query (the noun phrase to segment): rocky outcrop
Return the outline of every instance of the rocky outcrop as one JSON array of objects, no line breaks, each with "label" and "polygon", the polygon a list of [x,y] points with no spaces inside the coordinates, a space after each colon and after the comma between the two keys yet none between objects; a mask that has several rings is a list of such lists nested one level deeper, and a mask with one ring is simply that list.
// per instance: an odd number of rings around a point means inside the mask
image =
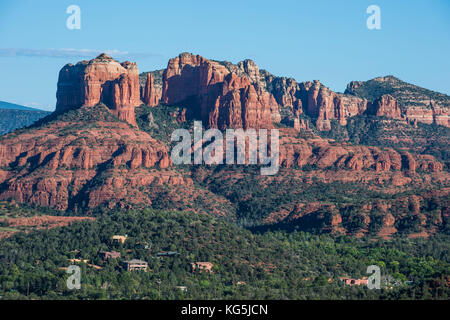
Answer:
[{"label": "rocky outcrop", "polygon": [[79,62],[75,65],[69,64],[66,65],[60,70],[57,89],[57,98],[56,111],[60,112],[81,107],[91,107],[101,102],[110,108],[111,112],[121,119],[126,121],[136,126],[134,108],[141,104],[140,96],[139,75],[137,65],[128,61],[121,63],[116,61],[106,54],[102,54],[92,60]]},{"label": "rocky outcrop", "polygon": [[[227,118],[229,113],[229,102],[233,104],[233,115],[240,114],[244,117],[245,101],[236,104],[244,91],[244,87],[231,89],[242,91],[223,98],[229,91],[224,83],[226,75],[231,73],[240,78],[245,78],[249,81],[244,86],[252,85],[258,97],[258,110],[264,110],[255,114],[266,118],[251,120],[260,127],[267,127],[274,122],[289,123],[297,128],[300,120],[300,115],[304,113],[313,118],[317,129],[321,131],[330,131],[331,121],[335,120],[342,125],[346,125],[350,117],[366,114],[400,120],[408,119],[412,123],[422,122],[433,123],[450,127],[449,113],[450,99],[445,95],[435,93],[403,82],[391,76],[377,78],[366,82],[353,81],[348,85],[345,94],[334,92],[318,81],[297,83],[293,78],[277,77],[264,70],[260,70],[253,60],[245,60],[235,64],[226,61],[220,62],[209,60],[185,52],[178,57],[170,60],[167,69],[164,71],[162,97],[164,103],[173,104],[189,101],[193,104],[191,113],[200,116],[207,126],[215,126],[221,123],[222,127],[239,127],[245,120],[233,123],[220,121]],[[226,109],[222,115],[223,103]],[[270,109],[270,119],[266,115]],[[210,123],[210,118],[215,123]]]},{"label": "rocky outcrop", "polygon": [[[399,114],[408,120],[413,123],[418,122],[429,124],[435,123],[436,124],[450,127],[450,96],[422,88],[405,82],[393,76],[386,76],[384,77],[378,77],[368,81],[354,81],[349,83],[345,93],[367,99],[371,101],[381,100],[385,97],[384,101],[379,101],[387,107],[381,108],[380,114],[390,117],[392,114],[396,118],[400,118]],[[393,99],[397,102],[395,106]],[[378,109],[375,105],[375,112]],[[388,94],[389,98],[385,98]]]},{"label": "rocky outcrop", "polygon": [[365,82],[354,81],[349,84],[344,94],[333,92],[318,81],[297,83],[293,78],[277,77],[264,70],[260,70],[252,60],[245,60],[236,65],[225,63],[228,69],[238,74],[247,76],[256,88],[270,92],[274,97],[282,113],[281,121],[285,120],[286,112],[290,122],[304,112],[315,119],[317,130],[326,131],[330,130],[332,120],[336,120],[342,125],[346,125],[348,118],[358,115],[367,114],[401,120],[406,118],[412,122],[434,123],[450,127],[450,98],[444,94],[440,94],[405,83],[393,76],[381,77]]},{"label": "rocky outcrop", "polygon": [[436,160],[433,156],[429,155],[418,155],[417,158],[416,163],[416,167],[425,172],[439,172],[443,171],[443,164]]},{"label": "rocky outcrop", "polygon": [[405,115],[406,119],[411,122],[419,122],[429,124],[436,124],[445,126],[450,127],[450,108],[444,108],[431,104],[431,108],[415,107],[410,107],[406,110]]},{"label": "rocky outcrop", "polygon": [[295,130],[299,131],[303,130],[308,131],[310,130],[310,127],[309,120],[295,118],[292,126]]},{"label": "rocky outcrop", "polygon": [[416,168],[416,161],[414,157],[408,152],[404,152],[402,155],[402,167],[412,172],[415,172]]},{"label": "rocky outcrop", "polygon": [[145,84],[142,91],[142,99],[143,103],[149,106],[154,107],[158,105],[162,95],[162,88],[159,88],[159,89],[155,86],[154,79],[153,75],[151,73],[147,73]]},{"label": "rocky outcrop", "polygon": [[284,206],[268,215],[263,222],[270,224],[280,223],[288,226],[295,225],[299,230],[329,233],[341,233],[355,236],[359,238],[365,236],[373,236],[388,239],[398,233],[408,233],[410,237],[426,237],[437,232],[443,225],[446,214],[440,211],[430,214],[427,207],[428,203],[440,204],[444,210],[448,210],[446,206],[448,194],[450,190],[446,188],[439,192],[428,192],[390,199],[371,199],[361,204],[349,203],[342,203],[338,205],[317,201],[301,202],[294,202]]},{"label": "rocky outcrop", "polygon": [[300,87],[298,83],[292,78],[277,77],[275,78],[269,78],[271,85],[272,91],[278,103],[282,106],[287,106],[297,110],[302,110],[302,105]]},{"label": "rocky outcrop", "polygon": [[315,166],[321,169],[326,169],[333,168],[356,171],[369,170],[379,172],[404,171],[413,173],[418,169],[424,172],[440,172],[444,170],[443,164],[430,155],[418,155],[414,156],[407,152],[400,153],[391,148],[381,148],[369,146],[356,146],[344,144],[331,144],[328,140],[319,138],[313,139],[307,139],[297,138],[295,129],[281,129],[280,137],[279,157],[280,165],[287,168],[294,167]]},{"label": "rocky outcrop", "polygon": [[185,103],[190,104],[188,112],[201,118],[206,126],[223,129],[228,128],[272,128],[272,113],[276,113],[277,105],[272,95],[266,91],[253,85],[247,76],[240,76],[230,70],[224,65],[218,62],[208,60],[200,56],[188,53],[184,53],[170,60],[168,66],[163,75],[162,101],[167,104],[176,104]]},{"label": "rocky outcrop", "polygon": [[[218,62],[185,52],[169,61],[167,68],[162,73],[161,88],[152,85],[152,76],[147,74],[145,82],[142,86],[142,101],[151,106],[156,106],[160,98],[163,103],[175,105],[182,103],[189,105],[187,116],[193,118],[201,118],[207,127],[232,128],[256,126],[256,128],[271,128],[273,123],[281,122],[289,123],[299,129],[300,115],[304,113],[313,118],[316,128],[321,131],[331,130],[331,121],[335,120],[342,125],[346,125],[349,118],[358,115],[368,114],[396,119],[406,119],[417,122],[433,123],[449,126],[448,108],[435,103],[429,111],[423,108],[417,110],[412,107],[404,108],[402,104],[404,99],[400,100],[395,96],[387,93],[378,95],[363,94],[366,83],[354,81],[349,84],[345,94],[333,92],[318,81],[297,83],[293,78],[277,77],[264,70],[260,70],[254,61],[248,59],[235,64],[224,61]],[[391,77],[385,77],[378,81],[391,85]],[[234,74],[233,78],[226,78],[228,74]]]},{"label": "rocky outcrop", "polygon": [[198,55],[194,55],[189,53],[182,53],[177,57],[169,60],[168,65],[163,74],[163,80],[162,101],[167,104],[174,104],[182,102],[191,97],[200,97],[208,92],[208,87],[213,86],[218,83],[223,82],[225,77],[229,72],[226,68],[218,63],[208,60]]},{"label": "rocky outcrop", "polygon": [[265,72],[267,84],[265,87],[271,92],[279,105],[282,113],[288,117],[281,120],[283,122],[290,122],[297,123],[296,119],[300,121],[299,116],[304,113],[316,120],[316,128],[321,131],[327,131],[331,129],[331,120],[336,120],[342,125],[346,125],[348,117],[364,114],[368,106],[367,100],[352,96],[333,92],[318,81],[297,83],[293,78],[275,77]]},{"label": "rocky outcrop", "polygon": [[399,107],[398,103],[395,98],[388,94],[386,94],[377,99],[373,102],[370,105],[368,112],[369,113],[378,117],[382,117],[382,116],[394,119],[401,119],[401,111]]},{"label": "rocky outcrop", "polygon": [[335,93],[317,81],[312,82],[301,83],[301,95],[303,95],[305,100],[304,107],[305,113],[312,117],[316,118],[316,126],[318,130],[327,131],[331,129],[331,125],[330,120],[335,119],[342,125],[346,125],[348,118],[354,116],[363,114],[367,108],[368,101],[363,99],[346,95]]}]

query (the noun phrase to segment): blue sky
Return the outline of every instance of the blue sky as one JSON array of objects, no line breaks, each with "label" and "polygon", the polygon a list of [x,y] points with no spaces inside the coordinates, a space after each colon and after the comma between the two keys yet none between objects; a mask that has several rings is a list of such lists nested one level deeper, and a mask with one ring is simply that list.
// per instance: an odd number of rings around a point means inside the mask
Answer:
[{"label": "blue sky", "polygon": [[[0,0],[0,100],[51,110],[54,110],[57,79],[60,68],[67,63],[94,57],[98,51],[113,51],[112,55],[120,61],[127,60],[137,61],[140,72],[165,68],[168,60],[186,50],[211,59],[237,62],[247,58],[253,59],[259,66],[276,75],[292,77],[300,81],[317,79],[335,91],[344,92],[347,83],[353,80],[364,80],[391,74],[405,81],[450,95],[450,0],[417,1],[413,0],[367,0],[326,1],[280,0],[276,1],[230,0],[226,1],[178,0],[117,1],[71,0],[40,1]],[[81,8],[81,30],[70,30],[66,28],[67,7],[73,4]],[[381,8],[381,30],[370,30],[366,27],[367,7],[374,4]]]}]

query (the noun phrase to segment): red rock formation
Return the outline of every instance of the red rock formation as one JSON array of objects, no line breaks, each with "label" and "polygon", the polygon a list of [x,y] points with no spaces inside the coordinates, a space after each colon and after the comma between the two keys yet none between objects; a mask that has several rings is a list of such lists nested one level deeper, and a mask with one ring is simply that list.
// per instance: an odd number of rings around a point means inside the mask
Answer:
[{"label": "red rock formation", "polygon": [[294,119],[293,128],[298,131],[303,130],[310,130],[309,120],[302,119],[296,118]]},{"label": "red rock formation", "polygon": [[[319,81],[298,83],[292,78],[276,77],[264,70],[259,70],[258,66],[251,60],[245,60],[235,65],[228,62],[217,62],[187,53],[183,53],[176,58],[170,60],[163,77],[162,101],[170,105],[191,100],[190,112],[200,117],[207,126],[224,128],[229,127],[239,127],[247,122],[258,127],[269,127],[274,122],[286,122],[297,127],[295,119],[304,112],[316,119],[316,129],[323,131],[331,130],[331,120],[336,120],[342,125],[346,125],[348,118],[367,113],[397,119],[402,119],[402,113],[399,102],[390,95],[384,95],[372,102],[354,95],[337,93],[322,85]],[[413,121],[442,124],[449,126],[449,116],[446,108],[442,108],[436,104],[428,111],[422,108],[416,109],[408,107],[406,117]],[[230,72],[239,78],[247,78],[246,84],[232,87],[225,83],[226,77]],[[351,91],[357,90],[361,83],[353,81],[347,88]],[[254,101],[239,101],[245,92],[244,99],[250,98],[258,101],[256,106]],[[279,109],[289,109],[288,115],[283,114],[283,120]],[[253,86],[255,90],[244,88],[249,85]],[[243,110],[248,110],[249,115],[244,115]],[[258,98],[252,98],[255,91]],[[241,90],[238,92],[227,93],[234,90]],[[254,115],[263,118],[253,119]],[[240,114],[243,120],[237,120]],[[251,108],[245,107],[246,102]]]},{"label": "red rock formation", "polygon": [[299,96],[300,92],[300,88],[298,83],[294,79],[290,78],[278,78],[277,83],[274,83],[276,90],[275,97],[278,103],[283,106],[290,106],[298,110],[302,110],[302,104],[301,100]]},{"label": "red rock formation", "polygon": [[448,108],[442,108],[433,104],[431,108],[415,107],[409,107],[406,111],[406,119],[412,122],[414,121],[429,124],[435,123],[439,125],[444,125],[442,126],[450,127],[450,112]]},{"label": "red rock formation", "polygon": [[436,160],[433,156],[429,155],[418,155],[417,157],[416,166],[423,171],[428,172],[439,172],[443,170],[443,164],[437,161]]},{"label": "red rock formation", "polygon": [[143,91],[142,101],[147,105],[153,107],[157,106],[158,105],[161,98],[161,96],[162,92],[158,90],[157,89],[154,84],[154,79],[151,73],[147,73],[147,77],[145,85]]},{"label": "red rock formation", "polygon": [[399,171],[403,170],[411,172],[415,172],[417,167],[426,172],[439,172],[443,171],[443,164],[438,161],[431,155],[420,155],[414,156],[407,152],[400,153],[390,148],[381,148],[369,146],[357,146],[342,144],[330,144],[327,140],[318,138],[314,139],[307,139],[297,138],[295,129],[281,129],[280,137],[279,157],[280,165],[284,167],[314,165],[322,169],[333,167],[358,171],[365,169],[380,172]]},{"label": "red rock formation", "polygon": [[394,217],[391,213],[386,212],[386,209],[382,210],[382,211],[386,213],[383,218],[382,224],[382,228],[378,231],[378,236],[385,239],[390,239],[391,235],[397,232],[397,230],[394,225],[396,221]]},{"label": "red rock formation", "polygon": [[324,86],[319,81],[315,81],[312,83],[310,82],[302,83],[301,89],[306,97],[306,106],[304,106],[307,114],[313,117],[317,118],[316,123],[317,129],[323,131],[329,131],[331,127],[330,119],[338,120],[341,125],[346,125],[348,118],[357,115],[363,114],[367,108],[367,100],[362,99],[355,97],[336,93]]},{"label": "red rock formation", "polygon": [[229,201],[193,184],[192,179],[176,170],[172,165],[168,147],[161,142],[150,137],[147,133],[111,117],[107,108],[101,105],[77,109],[67,117],[62,117],[20,133],[0,136],[0,166],[9,170],[0,170],[0,182],[2,186],[0,193],[0,200],[14,199],[18,202],[64,210],[89,210],[100,206],[108,208],[141,208],[151,206],[154,199],[159,199],[163,194],[166,207],[175,204],[170,208],[206,213],[205,209],[191,205],[197,201],[204,202],[209,214],[223,215],[230,211],[223,209],[232,206]]},{"label": "red rock formation", "polygon": [[59,74],[56,110],[57,112],[77,108],[83,106],[90,107],[102,102],[110,108],[112,112],[122,120],[126,121],[133,125],[136,125],[135,118],[134,107],[141,105],[140,97],[139,76],[138,68],[135,63],[131,63],[127,61],[121,64],[116,61],[106,54],[101,54],[95,59],[88,61],[81,61],[75,65],[69,64],[63,67]]},{"label": "red rock formation", "polygon": [[276,110],[277,106],[271,94],[261,89],[256,89],[246,76],[239,76],[231,72],[223,65],[217,62],[208,60],[200,56],[184,53],[179,56],[170,60],[168,66],[163,75],[163,84],[162,101],[167,104],[177,104],[195,98],[195,104],[200,106],[200,110],[194,110],[194,113],[199,114],[205,124],[209,127],[222,128],[272,128],[272,111]]},{"label": "red rock formation", "polygon": [[[450,127],[450,97],[447,95],[421,88],[403,81],[393,76],[386,76],[372,79],[368,81],[354,81],[349,83],[345,92],[351,94],[358,96],[366,96],[378,92],[382,95],[387,93],[397,101],[398,107],[391,102],[390,108],[385,108],[379,113],[389,117],[393,114],[394,117],[399,118],[398,105],[408,121],[414,124],[420,122],[429,124],[434,123],[448,127]],[[371,113],[376,114],[378,109],[375,103],[375,111]],[[382,101],[385,106],[387,101]],[[383,99],[380,96],[378,100]]]},{"label": "red rock formation", "polygon": [[[261,71],[254,61],[247,59],[240,62],[235,65],[228,62],[222,62],[227,68],[230,72],[242,78],[243,77],[247,78],[256,90],[258,96],[262,96],[262,100],[264,104],[268,104],[270,106],[271,116],[273,122],[278,123],[281,121],[281,116],[279,112],[279,104],[273,94],[267,90],[268,81],[265,77],[274,78],[270,74],[265,71]],[[300,107],[297,106],[297,110],[300,110],[299,115],[301,112],[301,100],[300,102]]]},{"label": "red rock formation", "polygon": [[[234,212],[223,208],[235,206],[223,197],[213,194],[200,185],[211,186],[210,175],[225,175],[223,171],[200,167],[192,177],[206,176],[204,184],[195,184],[187,171],[178,171],[172,165],[167,146],[137,128],[112,118],[108,112],[113,112],[122,119],[133,120],[136,101],[136,80],[132,63],[118,64],[108,57],[102,56],[94,60],[63,68],[58,86],[58,112],[85,105],[69,116],[24,131],[2,136],[0,140],[0,199],[15,199],[19,202],[51,207],[62,210],[105,206],[109,208],[149,206],[154,202],[163,200],[168,209],[197,210],[199,202],[215,214],[222,215]],[[450,179],[446,167],[432,156],[420,155],[410,148],[399,151],[389,148],[353,145],[315,136],[312,132],[299,134],[299,130],[309,128],[309,122],[299,117],[303,111],[316,118],[318,129],[329,130],[332,118],[344,125],[349,117],[366,113],[368,108],[374,108],[374,114],[390,117],[399,117],[398,103],[389,96],[383,96],[374,104],[356,97],[333,92],[316,81],[297,84],[294,79],[274,78],[271,83],[266,82],[268,76],[249,60],[231,66],[188,54],[170,60],[162,81],[159,73],[141,74],[142,98],[148,105],[156,105],[161,91],[162,102],[173,104],[181,104],[181,108],[171,114],[173,124],[187,121],[194,111],[208,126],[220,128],[248,128],[269,127],[280,115],[292,121],[293,128],[280,129],[280,172],[277,176],[256,178],[255,182],[268,185],[284,175],[290,177],[280,184],[282,192],[289,192],[296,196],[289,183],[298,179],[307,187],[317,181],[362,184],[370,190],[392,194],[435,187],[438,183],[447,184]],[[270,221],[304,219],[328,232],[367,234],[372,214],[383,213],[383,228],[379,235],[388,237],[396,231],[395,226],[409,206],[411,212],[419,216],[421,225],[435,220],[434,225],[442,225],[449,214],[446,209],[432,217],[422,217],[420,205],[428,202],[421,195],[416,199],[389,199],[376,203],[371,199],[361,207],[361,216],[350,217],[334,204],[317,202],[284,204],[269,216]],[[223,181],[235,181],[254,178],[232,168]],[[355,218],[362,218],[357,231],[348,229]],[[154,120],[151,113],[148,118],[154,129]],[[97,104],[104,101],[109,108]],[[94,119],[88,123],[81,119]]]},{"label": "red rock formation", "polygon": [[415,172],[416,168],[416,162],[414,158],[409,152],[406,152],[402,154],[402,156],[403,160],[405,169],[406,169],[412,172]]},{"label": "red rock formation", "polygon": [[[252,60],[245,60],[236,64],[211,61],[201,57],[185,53],[170,61],[166,71],[163,92],[163,98],[166,102],[177,103],[190,98],[197,99],[192,103],[203,106],[196,112],[201,113],[201,117],[207,125],[218,125],[209,123],[210,118],[217,122],[221,121],[215,118],[221,113],[221,101],[226,104],[226,119],[231,104],[241,110],[233,113],[242,115],[242,105],[235,104],[241,94],[232,94],[224,99],[217,100],[218,92],[223,90],[216,87],[223,82],[226,75],[231,72],[241,78],[246,78],[255,89],[258,96],[269,96],[260,99],[264,108],[269,103],[272,122],[281,122],[292,125],[296,125],[295,119],[304,112],[315,119],[317,129],[323,131],[331,130],[331,120],[336,120],[342,125],[346,125],[348,118],[366,113],[396,119],[403,119],[401,110],[406,110],[405,115],[411,122],[416,121],[450,126],[448,108],[432,101],[432,108],[414,108],[410,106],[404,107],[391,95],[382,95],[373,102],[360,98],[355,93],[359,87],[364,86],[364,82],[351,82],[346,91],[351,94],[343,94],[334,92],[322,85],[319,81],[298,83],[293,78],[276,77],[264,70],[260,70]],[[395,88],[397,80],[389,76],[384,78],[378,78],[373,80],[391,85]],[[269,123],[269,119],[256,120],[256,123],[264,122]],[[417,96],[412,102],[423,103]],[[241,123],[235,122],[230,125],[237,127]],[[225,96],[228,91],[224,91],[221,96]],[[284,111],[281,116],[280,109]],[[228,125],[225,121],[224,126]]]},{"label": "red rock formation", "polygon": [[[321,232],[340,232],[348,234],[353,234],[357,237],[361,237],[365,235],[369,234],[369,225],[372,221],[371,217],[376,218],[379,222],[374,221],[380,228],[377,233],[378,237],[389,238],[397,232],[396,224],[404,219],[407,220],[414,216],[418,218],[419,222],[419,232],[410,234],[410,237],[426,237],[436,232],[445,218],[445,212],[441,215],[430,215],[425,212],[421,212],[423,204],[430,200],[436,203],[444,202],[450,192],[450,188],[444,188],[438,192],[434,191],[390,199],[368,199],[366,203],[360,204],[351,203],[347,204],[341,204],[339,211],[335,205],[328,202],[294,202],[281,207],[267,216],[264,221],[269,224],[283,222],[293,223],[308,230],[310,223],[314,222]],[[347,208],[359,213],[355,215],[340,214],[345,212]],[[355,220],[358,221],[358,227],[355,229],[351,226]]]},{"label": "red rock formation", "polygon": [[168,65],[163,74],[163,80],[162,101],[167,104],[175,104],[183,101],[190,97],[197,97],[207,92],[207,87],[223,81],[225,75],[229,73],[225,67],[219,64],[208,60],[198,55],[194,55],[187,53],[182,53],[177,57],[169,60]]},{"label": "red rock formation", "polygon": [[[330,130],[332,119],[338,120],[341,125],[346,125],[348,118],[366,113],[378,116],[383,116],[394,119],[406,119],[412,122],[434,123],[450,127],[450,114],[446,98],[441,98],[442,101],[426,100],[426,97],[417,96],[413,85],[411,90],[401,95],[403,100],[411,96],[410,100],[401,104],[391,95],[385,94],[371,102],[356,95],[336,93],[323,86],[319,81],[298,83],[293,78],[275,77],[265,71],[260,71],[260,77],[252,76],[253,80],[258,87],[271,92],[281,108],[288,108],[297,115],[304,112],[316,119],[317,129],[324,131]],[[360,86],[364,86],[364,82],[351,82],[347,87],[346,92],[353,93],[357,92]],[[243,74],[255,74],[254,67],[239,68],[235,66]],[[390,82],[391,77],[377,78],[372,81]],[[394,89],[397,86],[391,83]],[[415,106],[418,104],[423,106]]]},{"label": "red rock formation", "polygon": [[384,116],[390,118],[397,119],[401,119],[401,111],[397,102],[395,98],[388,94],[383,95],[372,103],[370,107],[370,111],[373,115],[380,116]]}]

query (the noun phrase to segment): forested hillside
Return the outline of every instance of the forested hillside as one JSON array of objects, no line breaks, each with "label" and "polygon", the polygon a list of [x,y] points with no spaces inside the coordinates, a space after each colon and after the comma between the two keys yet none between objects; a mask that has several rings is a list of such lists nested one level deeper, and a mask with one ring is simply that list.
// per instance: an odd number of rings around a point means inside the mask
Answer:
[{"label": "forested hillside", "polygon": [[[0,296],[4,299],[158,299],[159,295],[161,299],[397,299],[449,299],[448,279],[450,264],[448,260],[449,236],[442,235],[427,239],[401,239],[373,242],[343,236],[335,238],[325,235],[313,235],[302,232],[277,232],[254,233],[210,216],[190,213],[145,210],[135,211],[110,212],[90,222],[77,222],[65,227],[24,233],[18,233],[0,242]],[[340,277],[360,279],[364,277],[368,265],[380,265],[383,281],[383,290],[370,290],[365,286],[345,286]],[[81,266],[81,290],[67,290],[66,280],[69,276],[63,269],[74,263]],[[121,262],[135,258],[148,262],[148,271],[126,271],[122,266]],[[190,264],[197,261],[213,263],[212,273],[192,272]],[[116,251],[121,253],[121,257],[104,262],[100,256],[99,251]],[[111,239],[113,235],[127,235],[127,240],[122,244],[114,244]],[[175,252],[174,256],[157,256],[163,252]],[[67,259],[78,259],[85,262],[71,262]],[[186,287],[185,292],[178,287]]]}]

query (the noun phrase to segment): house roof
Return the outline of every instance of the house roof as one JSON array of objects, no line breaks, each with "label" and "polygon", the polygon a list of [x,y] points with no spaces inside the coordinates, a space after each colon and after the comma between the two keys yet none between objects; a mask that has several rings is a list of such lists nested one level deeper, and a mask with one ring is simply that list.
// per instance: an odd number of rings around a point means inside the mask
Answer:
[{"label": "house roof", "polygon": [[136,259],[131,259],[133,260],[123,261],[126,263],[130,263],[128,264],[135,263],[139,263],[139,264],[143,263],[147,263],[147,262],[142,260]]}]

